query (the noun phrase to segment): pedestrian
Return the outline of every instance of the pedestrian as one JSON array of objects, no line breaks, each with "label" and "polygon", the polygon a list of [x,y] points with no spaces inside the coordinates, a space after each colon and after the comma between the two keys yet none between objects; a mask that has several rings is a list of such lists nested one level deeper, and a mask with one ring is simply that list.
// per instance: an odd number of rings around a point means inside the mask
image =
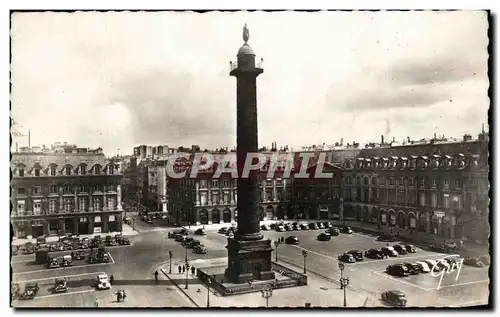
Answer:
[{"label": "pedestrian", "polygon": [[179,264],[178,269],[179,274],[183,273],[182,272],[182,269],[180,265]]},{"label": "pedestrian", "polygon": [[99,303],[97,297],[94,302],[94,308],[98,308],[99,307]]},{"label": "pedestrian", "polygon": [[191,274],[194,275],[195,275],[196,270],[194,266],[192,266],[191,269]]},{"label": "pedestrian", "polygon": [[185,273],[186,268],[184,264],[182,267],[182,273]]},{"label": "pedestrian", "polygon": [[460,248],[463,249],[464,245],[464,243],[462,239],[460,242]]},{"label": "pedestrian", "polygon": [[114,277],[111,273],[109,280],[112,285],[114,282]]}]

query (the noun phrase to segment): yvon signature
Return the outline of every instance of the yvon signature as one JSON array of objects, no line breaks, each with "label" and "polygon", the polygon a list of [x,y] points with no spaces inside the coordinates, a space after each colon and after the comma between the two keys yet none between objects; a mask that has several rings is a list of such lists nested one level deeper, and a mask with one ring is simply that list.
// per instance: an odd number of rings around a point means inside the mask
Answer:
[{"label": "yvon signature", "polygon": [[457,269],[455,277],[455,281],[457,281],[460,275],[461,270],[464,260],[463,258],[457,261],[448,262],[446,259],[454,257],[461,257],[457,253],[452,255],[448,255],[437,261],[437,262],[432,268],[430,273],[434,277],[440,277],[437,289],[438,290],[440,289],[441,285],[444,275],[452,274],[455,269]]}]

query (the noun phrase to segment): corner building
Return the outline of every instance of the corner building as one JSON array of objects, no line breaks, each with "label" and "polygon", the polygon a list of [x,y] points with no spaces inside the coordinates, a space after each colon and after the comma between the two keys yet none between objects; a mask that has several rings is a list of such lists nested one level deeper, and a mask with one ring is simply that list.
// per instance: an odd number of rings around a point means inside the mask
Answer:
[{"label": "corner building", "polygon": [[102,152],[84,151],[77,150],[67,153],[13,153],[11,161],[11,221],[15,238],[35,238],[41,236],[54,236],[68,234],[84,234],[118,232],[122,230],[121,182],[122,176],[118,165],[106,158]]}]

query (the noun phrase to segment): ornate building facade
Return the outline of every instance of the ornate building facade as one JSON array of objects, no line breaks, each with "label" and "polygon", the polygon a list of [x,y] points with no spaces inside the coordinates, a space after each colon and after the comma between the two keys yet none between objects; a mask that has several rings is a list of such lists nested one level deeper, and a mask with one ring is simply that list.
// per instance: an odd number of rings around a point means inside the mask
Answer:
[{"label": "ornate building facade", "polygon": [[102,152],[87,151],[87,149],[75,149],[65,153],[13,153],[11,161],[11,221],[15,238],[31,238],[41,236],[60,235],[68,233],[75,234],[83,234],[117,232],[121,231],[122,221],[121,190],[120,183],[122,176],[118,165],[106,158]]},{"label": "ornate building facade", "polygon": [[471,140],[469,136],[464,136],[463,142],[438,142],[434,140],[427,144],[422,144],[362,150],[356,159],[345,161],[344,168],[343,194],[344,200],[344,218],[379,224],[382,229],[392,228],[392,232],[413,233],[422,233],[445,239],[466,239],[483,242],[487,241],[489,233],[488,215],[489,211],[488,152],[488,134],[481,133],[478,140]]}]

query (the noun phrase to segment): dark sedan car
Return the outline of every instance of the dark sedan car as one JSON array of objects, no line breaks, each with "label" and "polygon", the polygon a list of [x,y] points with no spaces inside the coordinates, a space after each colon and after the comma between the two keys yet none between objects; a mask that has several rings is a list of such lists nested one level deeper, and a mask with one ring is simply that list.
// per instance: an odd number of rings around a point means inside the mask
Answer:
[{"label": "dark sedan car", "polygon": [[395,250],[396,252],[397,250],[398,254],[403,255],[407,254],[407,251],[405,247],[401,245],[395,245],[393,246]]},{"label": "dark sedan car", "polygon": [[331,239],[331,235],[326,233],[322,233],[318,235],[317,238],[318,241],[330,241]]},{"label": "dark sedan car", "polygon": [[301,228],[299,224],[293,224],[292,227],[294,231],[301,231]]},{"label": "dark sedan car", "polygon": [[397,241],[397,239],[396,237],[392,235],[388,235],[384,234],[385,235],[381,235],[377,237],[377,241],[388,242],[393,242]]},{"label": "dark sedan car", "polygon": [[223,234],[227,234],[228,230],[228,229],[227,227],[223,227],[219,229],[218,232],[218,233]]},{"label": "dark sedan car", "polygon": [[285,230],[288,231],[293,231],[293,227],[291,225],[287,224],[286,226],[285,224]]},{"label": "dark sedan car", "polygon": [[478,258],[472,257],[467,257],[469,258],[465,258],[463,264],[467,265],[468,266],[479,267],[483,267],[485,266],[483,262],[481,262]]},{"label": "dark sedan car", "polygon": [[386,255],[387,256],[393,257],[397,257],[398,255],[397,251],[393,250],[395,249],[391,247],[383,247],[381,250],[382,254]]},{"label": "dark sedan car", "polygon": [[205,230],[206,229],[200,228],[195,231],[195,235],[206,235],[207,233],[207,231]]},{"label": "dark sedan car", "polygon": [[431,251],[442,253],[449,253],[450,251],[450,249],[445,245],[432,244],[428,246]]},{"label": "dark sedan car", "polygon": [[402,307],[406,306],[407,302],[406,296],[403,292],[395,290],[391,291],[387,291],[382,293],[381,297],[383,301],[393,306]]},{"label": "dark sedan car", "polygon": [[408,268],[405,266],[398,264],[396,265],[391,265],[386,268],[386,272],[390,275],[400,277],[404,277],[409,275],[410,274]]},{"label": "dark sedan car", "polygon": [[347,226],[345,226],[341,228],[341,232],[344,233],[348,234],[352,234],[353,232],[352,228]]},{"label": "dark sedan car", "polygon": [[361,251],[357,250],[351,250],[345,253],[347,253],[353,255],[353,256],[356,260],[357,261],[363,261],[364,257],[363,259],[363,253]]},{"label": "dark sedan car", "polygon": [[325,229],[325,227],[322,222],[318,222],[316,223],[319,229]]},{"label": "dark sedan car", "polygon": [[419,265],[411,263],[406,262],[402,264],[408,269],[408,271],[411,275],[415,275],[420,273],[421,270]]},{"label": "dark sedan car", "polygon": [[299,225],[301,229],[302,230],[309,230],[309,226],[306,224],[303,223]]},{"label": "dark sedan car", "polygon": [[298,245],[300,242],[298,237],[294,236],[290,236],[285,239],[285,243],[288,244]]},{"label": "dark sedan car", "polygon": [[339,228],[335,227],[333,227],[327,230],[327,232],[331,234],[333,236],[337,236],[341,233],[340,232]]},{"label": "dark sedan car", "polygon": [[338,256],[338,260],[343,262],[350,263],[355,263],[356,261],[352,254],[345,253]]},{"label": "dark sedan car", "polygon": [[272,230],[270,229],[272,228],[268,225],[262,225],[261,228],[261,230],[266,231]]},{"label": "dark sedan car", "polygon": [[382,259],[383,257],[383,255],[381,251],[374,249],[370,249],[365,252],[365,257],[373,259]]},{"label": "dark sedan car", "polygon": [[332,223],[328,222],[323,222],[324,227],[328,229],[333,227]]},{"label": "dark sedan car", "polygon": [[410,244],[406,244],[408,245],[404,245],[405,248],[408,253],[416,253],[417,251],[416,247]]},{"label": "dark sedan car", "polygon": [[319,229],[318,225],[315,223],[309,223],[308,225],[309,229],[314,230],[315,230]]}]

